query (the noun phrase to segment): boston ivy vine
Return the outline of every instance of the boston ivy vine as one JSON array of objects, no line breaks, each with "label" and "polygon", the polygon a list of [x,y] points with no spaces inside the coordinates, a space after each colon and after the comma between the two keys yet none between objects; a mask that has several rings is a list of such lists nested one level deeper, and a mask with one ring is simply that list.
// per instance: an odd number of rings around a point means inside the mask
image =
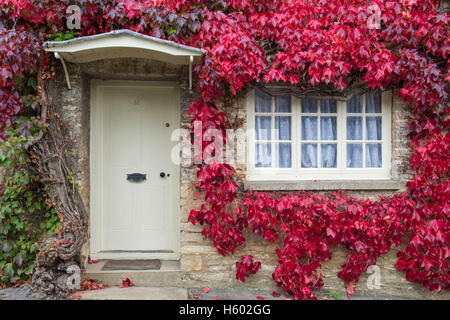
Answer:
[{"label": "boston ivy vine", "polygon": [[[450,162],[448,105],[450,40],[449,33],[449,15],[436,12],[436,0],[375,0],[371,1],[351,0],[284,1],[280,0],[222,0],[218,1],[192,0],[165,1],[161,0],[61,0],[2,0],[0,27],[0,72],[1,130],[14,125],[13,118],[24,110],[24,101],[14,77],[23,78],[47,67],[49,57],[40,48],[48,33],[65,33],[66,6],[77,4],[82,9],[81,34],[88,35],[123,28],[203,48],[208,52],[201,64],[196,66],[197,88],[201,93],[201,99],[190,106],[189,111],[194,121],[202,121],[202,134],[211,127],[226,131],[228,120],[217,104],[220,98],[255,84],[286,83],[308,91],[316,87],[338,92],[362,82],[371,89],[397,87],[401,98],[410,104],[414,118],[410,123],[410,137],[413,153],[410,164],[415,176],[407,185],[407,192],[375,201],[354,198],[339,191],[327,196],[303,192],[295,194],[271,194],[251,191],[239,199],[233,176],[235,172],[231,166],[212,162],[198,165],[197,186],[204,194],[204,204],[190,212],[189,221],[205,226],[201,234],[211,239],[220,254],[234,253],[235,249],[245,243],[244,229],[249,228],[269,243],[281,239],[282,246],[277,249],[278,263],[273,275],[275,283],[297,299],[315,299],[314,291],[324,286],[319,270],[321,263],[332,258],[331,248],[341,244],[348,249],[347,261],[338,275],[345,283],[350,296],[361,274],[408,235],[406,248],[398,254],[397,269],[406,272],[406,278],[439,292],[450,287],[448,268],[449,248],[449,171]],[[251,256],[245,254],[236,266],[238,279],[243,281],[261,267]]]}]

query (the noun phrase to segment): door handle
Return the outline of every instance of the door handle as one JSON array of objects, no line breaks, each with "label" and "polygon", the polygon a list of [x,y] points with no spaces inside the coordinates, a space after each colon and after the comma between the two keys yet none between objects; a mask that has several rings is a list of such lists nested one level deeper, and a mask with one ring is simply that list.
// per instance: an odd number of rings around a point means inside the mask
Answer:
[{"label": "door handle", "polygon": [[[162,177],[163,179],[166,175],[166,173],[162,172],[160,174],[161,179]],[[170,174],[167,174],[167,177],[170,177]]]},{"label": "door handle", "polygon": [[141,182],[145,180],[146,180],[146,174],[137,173],[133,173],[131,174],[127,174],[127,180],[133,182]]}]

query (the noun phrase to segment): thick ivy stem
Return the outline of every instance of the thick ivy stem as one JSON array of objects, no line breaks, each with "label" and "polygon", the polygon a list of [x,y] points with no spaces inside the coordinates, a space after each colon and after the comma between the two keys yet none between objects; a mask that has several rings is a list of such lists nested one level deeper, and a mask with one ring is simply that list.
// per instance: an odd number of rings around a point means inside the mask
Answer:
[{"label": "thick ivy stem", "polygon": [[48,119],[48,128],[41,138],[32,145],[30,151],[35,159],[29,168],[38,175],[44,184],[49,199],[51,199],[62,223],[61,233],[56,237],[46,239],[41,245],[35,264],[35,270],[32,280],[32,287],[35,295],[41,298],[65,298],[72,288],[68,284],[68,277],[67,268],[72,265],[79,265],[79,254],[86,236],[88,216],[79,193],[68,178],[70,170],[65,154],[68,143],[64,135],[62,122],[58,111],[57,98],[50,96],[58,91],[50,89],[55,86],[54,80],[48,80],[44,87],[47,92],[48,106],[47,115],[43,115],[41,119]]}]

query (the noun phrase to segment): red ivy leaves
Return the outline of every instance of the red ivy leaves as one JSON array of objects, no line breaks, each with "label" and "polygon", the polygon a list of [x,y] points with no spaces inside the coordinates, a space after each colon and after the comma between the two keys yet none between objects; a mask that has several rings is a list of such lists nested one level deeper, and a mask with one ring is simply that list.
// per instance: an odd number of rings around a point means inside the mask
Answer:
[{"label": "red ivy leaves", "polygon": [[202,230],[203,237],[213,239],[215,246],[220,254],[225,255],[229,252],[234,253],[235,248],[242,245],[245,241],[241,229],[239,217],[239,210],[235,211],[235,216],[231,215],[224,209],[232,203],[236,197],[236,193],[237,185],[229,179],[235,172],[231,166],[224,164],[218,164],[214,162],[208,167],[200,168],[197,173],[198,181],[197,186],[203,189],[205,193],[205,201],[210,205],[209,209],[203,204],[199,210],[191,210],[188,220],[195,225],[197,223],[209,225]]},{"label": "red ivy leaves", "polygon": [[107,285],[103,284],[97,280],[89,279],[84,278],[84,279],[81,280],[81,285],[79,290],[78,291],[97,290],[99,290],[104,289],[110,287]]},{"label": "red ivy leaves", "polygon": [[92,260],[89,254],[88,259],[88,263],[91,264],[95,264],[99,262],[99,260]]},{"label": "red ivy leaves", "polygon": [[[328,197],[303,192],[295,195],[286,195],[275,199],[266,193],[250,193],[245,196],[244,205],[248,208],[247,212],[264,218],[270,211],[276,218],[283,236],[283,244],[282,249],[277,249],[278,259],[278,265],[273,276],[277,284],[285,289],[286,294],[292,294],[295,299],[315,299],[314,290],[320,289],[323,284],[321,276],[315,272],[321,266],[321,262],[331,259],[331,247],[341,244],[347,247],[350,251],[347,262],[338,276],[343,279],[346,283],[357,282],[360,276],[370,265],[374,264],[378,256],[387,253],[392,245],[399,245],[405,229],[404,216],[395,217],[385,213],[394,211],[401,208],[404,215],[412,210],[412,203],[405,200],[405,195],[391,199],[389,205],[385,199],[376,202],[366,201],[362,202],[351,197],[338,193],[334,193]],[[278,225],[271,225],[272,229]],[[409,207],[409,211],[404,210]]]},{"label": "red ivy leaves", "polygon": [[[448,262],[449,252],[449,172],[450,162],[448,129],[450,108],[436,106],[448,102],[450,37],[449,32],[449,14],[436,14],[434,0],[398,2],[393,0],[353,1],[344,3],[340,0],[298,1],[227,1],[213,2],[198,0],[156,1],[116,0],[94,1],[61,1],[1,0],[2,19],[0,25],[0,130],[12,124],[12,117],[22,112],[22,99],[13,77],[36,71],[45,33],[64,31],[65,11],[67,4],[79,4],[82,9],[82,34],[87,35],[123,28],[203,48],[208,51],[201,64],[196,66],[197,84],[203,99],[190,106],[189,113],[192,117],[193,139],[202,153],[211,146],[205,137],[212,128],[225,132],[227,118],[214,103],[225,87],[234,94],[249,83],[282,81],[291,84],[330,85],[343,90],[349,75],[359,73],[370,88],[384,87],[397,82],[401,87],[400,96],[414,107],[415,118],[410,124],[410,136],[414,152],[410,162],[415,175],[408,185],[408,192],[375,202],[355,199],[338,193],[325,197],[308,193],[292,195],[270,195],[263,193],[249,193],[244,197],[242,206],[237,203],[237,186],[232,177],[235,172],[231,166],[198,159],[198,186],[205,195],[205,203],[197,210],[191,210],[189,221],[203,225],[202,235],[212,239],[219,252],[225,255],[244,243],[243,230],[248,227],[269,242],[281,241],[281,247],[277,250],[278,264],[273,276],[276,283],[297,299],[313,299],[323,283],[317,271],[322,262],[331,258],[331,247],[341,244],[349,248],[348,258],[338,275],[346,284],[350,296],[361,274],[394,245],[399,245],[405,232],[412,232],[407,247],[400,253],[396,268],[405,272],[408,280],[418,282],[435,291],[449,288]],[[248,256],[243,256],[237,267],[237,277],[244,280],[261,267]],[[372,5],[377,5],[381,14],[380,29],[371,29],[367,23],[373,13]],[[200,131],[194,128],[196,121],[201,121]]]},{"label": "red ivy leaves", "polygon": [[128,278],[126,278],[126,279],[122,281],[122,284],[118,287],[121,288],[125,288],[135,286],[135,284]]},{"label": "red ivy leaves", "polygon": [[250,275],[251,274],[255,274],[261,267],[261,263],[259,262],[254,262],[253,260],[253,256],[249,255],[243,255],[240,262],[236,262],[236,279],[245,282],[245,281]]},{"label": "red ivy leaves", "polygon": [[354,284],[350,282],[346,288],[346,292],[349,300],[354,293],[355,286]]},{"label": "red ivy leaves", "polygon": [[40,51],[40,44],[34,33],[21,28],[19,30],[11,31],[0,27],[0,55],[1,59],[0,66],[0,141],[2,141],[5,127],[11,126],[13,117],[23,112],[22,99],[20,95],[19,90],[15,81],[13,81],[13,77],[24,78],[24,73],[27,72],[30,74],[36,70],[38,64]]},{"label": "red ivy leaves", "polygon": [[210,287],[206,286],[202,288],[202,291],[205,293],[209,293],[210,291]]}]

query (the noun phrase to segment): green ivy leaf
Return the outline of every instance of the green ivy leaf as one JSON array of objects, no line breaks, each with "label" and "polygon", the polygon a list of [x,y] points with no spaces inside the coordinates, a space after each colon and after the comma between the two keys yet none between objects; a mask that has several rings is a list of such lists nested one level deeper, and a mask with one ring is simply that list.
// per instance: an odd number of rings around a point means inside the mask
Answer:
[{"label": "green ivy leaf", "polygon": [[21,77],[17,76],[13,76],[13,81],[17,84],[15,85],[19,86],[23,84],[23,79]]},{"label": "green ivy leaf", "polygon": [[37,79],[34,77],[30,77],[28,80],[27,85],[32,87],[35,91],[37,87]]}]

